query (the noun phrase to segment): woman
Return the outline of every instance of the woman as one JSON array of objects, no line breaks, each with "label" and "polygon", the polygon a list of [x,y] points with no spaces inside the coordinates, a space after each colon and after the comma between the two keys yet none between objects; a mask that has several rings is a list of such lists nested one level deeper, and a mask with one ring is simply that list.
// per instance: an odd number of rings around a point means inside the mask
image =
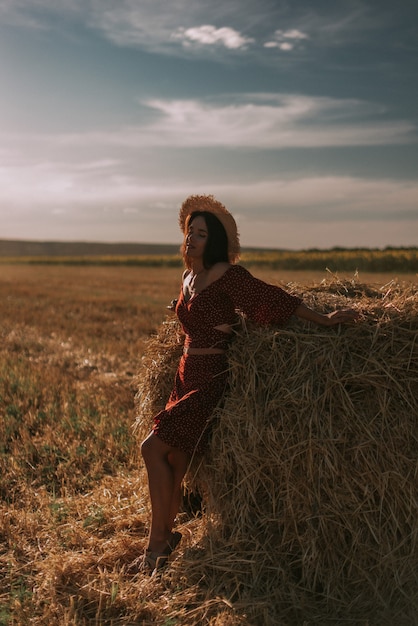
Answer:
[{"label": "woman", "polygon": [[318,313],[305,306],[300,299],[287,293],[280,288],[255,278],[244,268],[236,264],[240,251],[238,234],[235,220],[222,204],[210,196],[191,196],[183,204],[180,211],[179,222],[184,235],[182,250],[186,268],[183,274],[181,291],[175,309],[185,333],[184,351],[177,370],[174,388],[164,410],[155,417],[153,431],[142,443],[141,450],[147,468],[152,515],[148,546],[143,557],[132,568],[151,571],[163,566],[181,538],[181,534],[172,530],[180,507],[182,481],[193,454],[202,454],[207,444],[207,425],[213,411],[223,395],[227,380],[227,350],[237,318],[237,309],[254,323],[279,325],[286,323],[292,315],[322,325],[329,326],[357,319],[357,313],[351,310],[340,310],[327,314]]}]

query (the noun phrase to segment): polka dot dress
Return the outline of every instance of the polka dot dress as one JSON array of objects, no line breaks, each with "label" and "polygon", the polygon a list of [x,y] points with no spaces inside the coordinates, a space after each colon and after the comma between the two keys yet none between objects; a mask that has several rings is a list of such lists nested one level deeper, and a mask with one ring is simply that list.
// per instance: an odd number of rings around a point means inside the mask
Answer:
[{"label": "polka dot dress", "polygon": [[[181,291],[176,310],[186,336],[184,346],[194,348],[206,348],[213,347],[227,349],[231,336],[214,327],[225,325],[234,325],[237,320],[237,310],[241,311],[249,320],[262,325],[280,325],[286,323],[302,300],[276,286],[268,284],[252,276],[246,269],[239,265],[233,265],[217,280],[186,302]],[[202,355],[182,355],[176,375],[173,389],[165,409],[155,416],[153,430],[166,444],[180,449],[190,454],[204,452],[208,442],[210,417],[223,395],[228,381],[227,358],[226,354]]]},{"label": "polka dot dress", "polygon": [[225,354],[216,355],[183,355],[176,374],[174,388],[165,409],[154,418],[154,432],[168,445],[181,449],[190,454],[197,453],[203,453],[207,445],[209,434],[209,422],[215,408],[222,397],[227,383],[227,360]]}]

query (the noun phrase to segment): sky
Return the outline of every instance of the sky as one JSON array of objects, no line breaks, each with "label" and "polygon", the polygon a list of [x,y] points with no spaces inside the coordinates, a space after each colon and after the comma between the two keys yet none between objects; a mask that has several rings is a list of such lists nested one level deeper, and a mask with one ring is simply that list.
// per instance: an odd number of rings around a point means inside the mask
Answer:
[{"label": "sky", "polygon": [[191,194],[212,194],[227,206],[238,222],[242,247],[295,248],[418,246],[418,0],[146,0],[0,0],[0,239],[158,243],[181,243],[177,212],[183,200]]}]

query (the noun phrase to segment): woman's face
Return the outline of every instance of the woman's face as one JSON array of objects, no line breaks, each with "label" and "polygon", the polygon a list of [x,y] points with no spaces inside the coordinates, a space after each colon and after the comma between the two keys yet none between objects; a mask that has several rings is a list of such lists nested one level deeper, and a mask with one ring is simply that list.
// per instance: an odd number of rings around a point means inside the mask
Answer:
[{"label": "woman's face", "polygon": [[203,216],[196,216],[189,225],[188,231],[186,237],[186,246],[185,250],[188,257],[193,258],[202,258],[208,236],[208,231],[206,222]]}]

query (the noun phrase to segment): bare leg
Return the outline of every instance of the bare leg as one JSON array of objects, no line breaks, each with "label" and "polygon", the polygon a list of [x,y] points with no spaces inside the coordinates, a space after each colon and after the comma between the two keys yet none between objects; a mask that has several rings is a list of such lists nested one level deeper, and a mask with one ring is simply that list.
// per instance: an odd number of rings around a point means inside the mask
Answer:
[{"label": "bare leg", "polygon": [[170,530],[173,528],[175,520],[180,508],[182,492],[182,483],[190,461],[189,455],[181,450],[177,449],[173,449],[168,456],[168,461],[173,469],[173,486],[172,499],[170,509],[170,515],[169,519],[171,525]]},{"label": "bare leg", "polygon": [[187,468],[189,459],[187,454],[176,448],[172,448],[163,442],[155,435],[151,433],[142,444],[141,451],[147,468],[149,489],[152,511],[152,516],[148,548],[153,551],[161,552],[166,548],[179,507],[181,492],[181,483]]}]

